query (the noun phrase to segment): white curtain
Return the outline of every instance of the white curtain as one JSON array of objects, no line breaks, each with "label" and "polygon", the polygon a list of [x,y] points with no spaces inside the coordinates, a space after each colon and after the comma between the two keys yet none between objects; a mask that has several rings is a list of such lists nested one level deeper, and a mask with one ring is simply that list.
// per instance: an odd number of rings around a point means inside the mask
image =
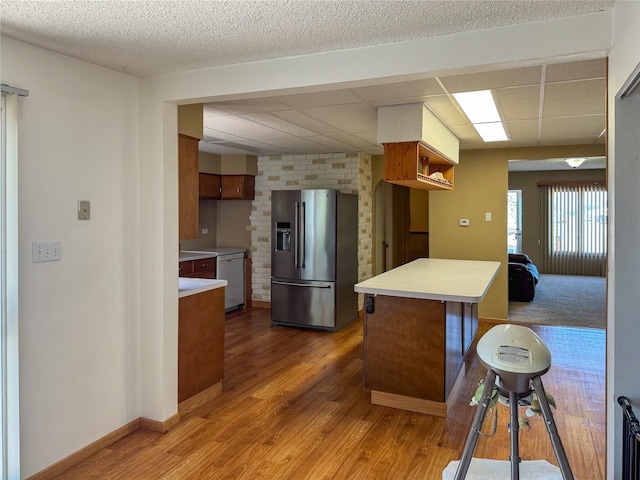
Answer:
[{"label": "white curtain", "polygon": [[0,210],[1,237],[0,242],[0,281],[1,285],[0,306],[1,325],[0,334],[1,377],[0,390],[2,401],[2,414],[0,418],[2,434],[1,439],[1,452],[0,477],[8,479],[20,478],[19,417],[18,348],[18,164],[18,109],[19,99],[17,94],[6,94],[2,92],[2,113],[0,141],[0,196],[2,204]]},{"label": "white curtain", "polygon": [[542,257],[540,273],[579,275],[606,276],[607,236],[607,193],[605,185],[597,183],[558,183],[556,184],[539,184],[541,221]]}]

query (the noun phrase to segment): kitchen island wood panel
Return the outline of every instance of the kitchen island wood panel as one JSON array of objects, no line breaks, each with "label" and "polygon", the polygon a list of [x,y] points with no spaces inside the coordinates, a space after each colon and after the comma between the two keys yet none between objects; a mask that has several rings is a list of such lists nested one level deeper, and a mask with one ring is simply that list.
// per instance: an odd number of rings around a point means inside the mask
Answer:
[{"label": "kitchen island wood panel", "polygon": [[431,259],[420,259],[357,284],[354,290],[365,294],[364,341],[363,355],[364,365],[364,386],[371,390],[371,401],[376,404],[441,416],[446,416],[455,394],[456,380],[463,369],[464,357],[472,343],[478,327],[477,305],[484,297],[500,266],[500,262],[489,262]]}]

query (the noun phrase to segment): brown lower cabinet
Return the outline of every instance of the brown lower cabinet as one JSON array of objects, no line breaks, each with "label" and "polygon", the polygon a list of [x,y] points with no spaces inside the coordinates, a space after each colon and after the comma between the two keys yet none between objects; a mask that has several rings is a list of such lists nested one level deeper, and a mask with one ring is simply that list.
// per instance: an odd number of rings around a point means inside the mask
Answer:
[{"label": "brown lower cabinet", "polygon": [[178,358],[178,403],[184,401],[223,380],[224,368],[224,288],[219,288],[196,294],[179,298]]},{"label": "brown lower cabinet", "polygon": [[216,279],[216,261],[215,257],[206,258],[197,260],[188,260],[179,262],[179,277],[185,277]]}]

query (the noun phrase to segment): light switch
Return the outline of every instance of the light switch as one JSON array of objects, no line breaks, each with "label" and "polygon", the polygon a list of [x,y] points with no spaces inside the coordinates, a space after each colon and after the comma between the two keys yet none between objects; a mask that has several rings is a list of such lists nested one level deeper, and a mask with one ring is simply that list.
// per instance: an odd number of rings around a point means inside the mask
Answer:
[{"label": "light switch", "polygon": [[485,215],[485,221],[488,222],[492,221],[492,216],[491,212],[486,212]]},{"label": "light switch", "polygon": [[90,218],[90,201],[86,200],[85,201],[79,200],[78,203],[78,220],[89,220]]}]

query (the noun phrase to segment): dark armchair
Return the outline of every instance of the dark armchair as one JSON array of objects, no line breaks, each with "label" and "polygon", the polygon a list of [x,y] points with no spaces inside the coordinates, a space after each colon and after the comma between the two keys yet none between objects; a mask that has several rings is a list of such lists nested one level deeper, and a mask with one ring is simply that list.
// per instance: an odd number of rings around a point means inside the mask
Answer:
[{"label": "dark armchair", "polygon": [[508,258],[509,284],[509,301],[513,301],[528,302],[534,300],[536,286],[539,280],[539,273],[537,268],[526,254],[517,254],[509,253]]}]

